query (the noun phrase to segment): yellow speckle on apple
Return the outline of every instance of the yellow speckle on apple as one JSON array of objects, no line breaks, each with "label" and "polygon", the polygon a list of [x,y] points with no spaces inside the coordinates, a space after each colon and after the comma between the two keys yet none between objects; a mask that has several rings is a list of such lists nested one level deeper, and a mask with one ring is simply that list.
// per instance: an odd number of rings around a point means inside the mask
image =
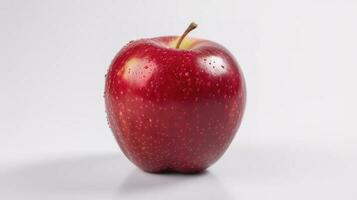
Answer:
[{"label": "yellow speckle on apple", "polygon": [[122,76],[124,80],[128,81],[128,83],[135,84],[139,86],[139,87],[145,85],[146,81],[148,81],[152,74],[154,73],[156,66],[154,62],[145,58],[140,58],[132,57],[134,58],[130,58],[118,72],[117,74],[118,76]]}]

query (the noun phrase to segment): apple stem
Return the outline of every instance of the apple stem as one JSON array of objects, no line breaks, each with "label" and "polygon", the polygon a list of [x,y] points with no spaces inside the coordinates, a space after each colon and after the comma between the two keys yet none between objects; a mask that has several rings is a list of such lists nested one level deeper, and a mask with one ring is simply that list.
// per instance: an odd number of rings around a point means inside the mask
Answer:
[{"label": "apple stem", "polygon": [[191,23],[190,24],[185,31],[181,36],[178,41],[176,47],[176,49],[180,49],[179,48],[183,40],[186,36],[186,35],[197,27],[197,24],[193,22]]}]

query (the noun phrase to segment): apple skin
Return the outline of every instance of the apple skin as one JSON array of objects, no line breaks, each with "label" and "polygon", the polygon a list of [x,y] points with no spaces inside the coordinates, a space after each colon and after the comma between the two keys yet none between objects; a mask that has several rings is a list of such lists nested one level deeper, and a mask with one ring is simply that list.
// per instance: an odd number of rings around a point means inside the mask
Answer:
[{"label": "apple skin", "polygon": [[104,97],[109,125],[120,147],[126,156],[136,165],[144,171],[156,173],[172,172],[183,173],[196,173],[206,169],[221,157],[230,144],[240,125],[246,102],[246,90],[244,78],[241,69],[231,53],[222,46],[212,41],[189,38],[184,39],[179,50],[174,48],[178,39],[176,35],[133,41],[128,44],[117,54],[107,72]]}]

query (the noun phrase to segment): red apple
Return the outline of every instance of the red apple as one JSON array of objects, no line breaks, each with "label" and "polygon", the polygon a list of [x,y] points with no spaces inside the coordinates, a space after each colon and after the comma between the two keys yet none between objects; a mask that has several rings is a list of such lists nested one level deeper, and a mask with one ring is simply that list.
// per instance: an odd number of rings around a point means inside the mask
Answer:
[{"label": "red apple", "polygon": [[168,172],[191,173],[199,172],[207,168],[220,158],[231,142],[240,125],[246,102],[246,92],[244,78],[239,66],[233,56],[226,48],[212,41],[184,37],[196,26],[193,22],[181,37],[170,36],[136,40],[123,47],[113,60],[106,76],[105,95],[106,110],[110,127],[113,132],[118,143],[125,155],[140,168],[148,172]]}]

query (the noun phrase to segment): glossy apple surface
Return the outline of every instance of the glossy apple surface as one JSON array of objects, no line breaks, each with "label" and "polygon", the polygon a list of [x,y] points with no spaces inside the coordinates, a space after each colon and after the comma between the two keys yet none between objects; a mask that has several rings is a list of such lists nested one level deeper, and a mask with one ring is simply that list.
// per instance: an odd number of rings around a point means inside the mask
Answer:
[{"label": "glossy apple surface", "polygon": [[141,169],[150,172],[169,172],[192,173],[204,170],[220,158],[230,144],[240,125],[245,106],[246,98],[245,81],[239,66],[230,52],[220,45],[210,41],[191,38],[186,38],[182,43],[180,49],[174,49],[179,37],[173,36],[139,40],[131,42],[120,51],[113,60],[106,76],[105,95],[106,110],[110,127],[119,145],[126,156]]}]

